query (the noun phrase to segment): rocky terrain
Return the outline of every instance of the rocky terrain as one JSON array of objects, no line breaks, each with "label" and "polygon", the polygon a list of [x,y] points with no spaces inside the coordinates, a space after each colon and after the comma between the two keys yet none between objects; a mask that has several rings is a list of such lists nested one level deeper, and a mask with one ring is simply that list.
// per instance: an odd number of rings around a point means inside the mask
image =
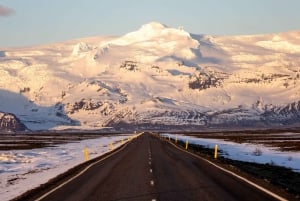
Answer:
[{"label": "rocky terrain", "polygon": [[0,131],[3,132],[10,132],[19,131],[23,131],[27,130],[26,126],[14,115],[13,114],[0,112]]},{"label": "rocky terrain", "polygon": [[146,129],[151,128],[160,130],[173,128],[178,129],[266,127],[299,126],[300,122],[300,46],[300,31],[273,34],[242,36],[214,36],[188,33],[182,29],[171,28],[156,22],[144,25],[138,30],[119,37],[103,36],[79,39],[48,45],[18,48],[0,48],[0,110],[15,115],[27,127],[32,130],[63,129],[100,129],[104,128],[127,129]]}]

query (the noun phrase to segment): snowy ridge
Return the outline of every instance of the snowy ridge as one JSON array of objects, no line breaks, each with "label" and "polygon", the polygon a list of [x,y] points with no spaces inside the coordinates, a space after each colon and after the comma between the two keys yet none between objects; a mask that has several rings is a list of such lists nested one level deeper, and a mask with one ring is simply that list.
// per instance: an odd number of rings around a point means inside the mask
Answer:
[{"label": "snowy ridge", "polygon": [[300,125],[300,110],[299,106],[300,96],[300,31],[275,34],[246,36],[212,36],[191,34],[182,29],[171,28],[157,22],[153,22],[143,26],[138,30],[119,37],[95,37],[36,47],[0,49],[0,111],[13,113],[30,129],[62,129],[66,128],[95,129],[106,127],[114,127],[118,129],[151,128],[163,129],[170,128],[231,127],[265,126]]}]

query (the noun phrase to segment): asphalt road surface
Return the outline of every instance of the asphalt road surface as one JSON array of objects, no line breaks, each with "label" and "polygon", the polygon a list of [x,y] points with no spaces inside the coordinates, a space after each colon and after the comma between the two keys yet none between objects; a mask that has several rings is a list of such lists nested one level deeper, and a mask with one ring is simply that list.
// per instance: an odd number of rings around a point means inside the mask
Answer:
[{"label": "asphalt road surface", "polygon": [[247,200],[251,201],[272,200],[277,200],[272,197],[242,181],[222,171],[208,163],[178,149],[166,142],[161,140],[156,137],[149,134],[145,134],[128,144],[124,149],[112,156],[92,166],[83,174],[48,195],[40,200],[47,201],[137,201],[205,201],[220,200],[237,201]]}]

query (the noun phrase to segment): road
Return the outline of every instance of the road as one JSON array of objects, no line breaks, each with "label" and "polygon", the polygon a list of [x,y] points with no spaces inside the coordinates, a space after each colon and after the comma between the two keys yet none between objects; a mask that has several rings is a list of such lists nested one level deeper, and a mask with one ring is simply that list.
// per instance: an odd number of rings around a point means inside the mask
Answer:
[{"label": "road", "polygon": [[208,163],[178,149],[165,141],[149,134],[144,134],[127,145],[125,148],[114,155],[90,167],[87,171],[40,200],[45,201],[59,201],[63,200],[68,201],[158,201],[203,201],[222,200],[237,201],[247,200],[252,201],[269,200],[277,200],[272,197],[229,174],[224,172]]}]

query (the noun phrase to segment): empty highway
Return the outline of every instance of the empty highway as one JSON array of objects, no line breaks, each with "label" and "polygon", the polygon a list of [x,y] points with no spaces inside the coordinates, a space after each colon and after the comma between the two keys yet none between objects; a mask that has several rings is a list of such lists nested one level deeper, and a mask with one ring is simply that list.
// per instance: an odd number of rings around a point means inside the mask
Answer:
[{"label": "empty highway", "polygon": [[252,201],[273,200],[277,199],[252,186],[238,178],[217,168],[204,160],[197,158],[150,134],[144,134],[129,143],[122,149],[113,155],[93,165],[84,172],[78,176],[61,185],[57,185],[55,191],[51,189],[35,196],[29,200],[55,201],[148,201],[214,201],[218,200],[239,201],[247,200]]}]

